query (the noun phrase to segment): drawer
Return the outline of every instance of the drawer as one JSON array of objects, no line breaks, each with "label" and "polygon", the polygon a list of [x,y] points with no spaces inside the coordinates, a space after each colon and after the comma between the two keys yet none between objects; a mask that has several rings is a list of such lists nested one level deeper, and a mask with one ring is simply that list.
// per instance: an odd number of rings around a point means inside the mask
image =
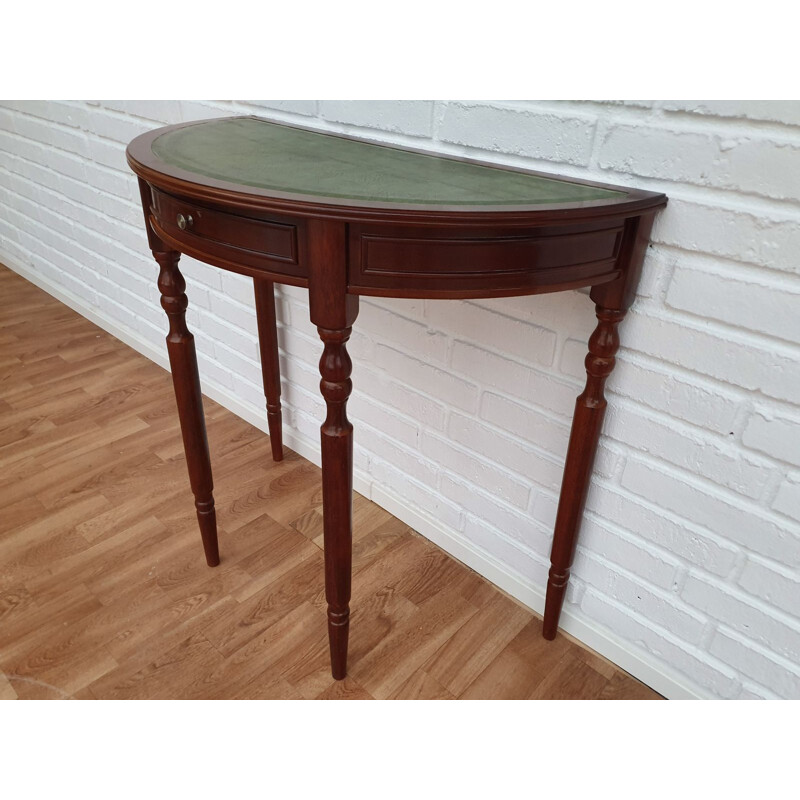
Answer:
[{"label": "drawer", "polygon": [[273,218],[265,219],[228,213],[170,195],[157,189],[152,190],[152,211],[160,227],[174,239],[194,251],[254,267],[258,267],[304,278],[307,273],[301,259],[301,245],[297,221],[286,221]]},{"label": "drawer", "polygon": [[625,221],[617,221],[589,226],[553,226],[521,230],[474,229],[458,228],[448,231],[409,227],[352,226],[350,234],[349,282],[351,286],[389,290],[400,285],[446,291],[450,286],[455,292],[459,286],[477,290],[482,286],[533,291],[538,287],[588,284],[592,279],[614,275]]}]

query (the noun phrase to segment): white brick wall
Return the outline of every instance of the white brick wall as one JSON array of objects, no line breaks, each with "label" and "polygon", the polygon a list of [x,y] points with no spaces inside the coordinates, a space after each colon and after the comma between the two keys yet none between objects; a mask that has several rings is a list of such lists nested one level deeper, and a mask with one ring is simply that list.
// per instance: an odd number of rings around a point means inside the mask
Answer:
[{"label": "white brick wall", "polygon": [[[609,384],[610,404],[564,619],[565,627],[669,696],[800,698],[800,131],[800,102],[363,102],[36,102],[0,104],[0,258],[163,363],[164,326],[155,285],[156,267],[147,253],[135,180],[124,163],[124,147],[132,137],[161,124],[244,112],[532,168],[666,192],[671,202],[657,220],[637,302],[621,328],[623,348]],[[357,487],[541,612],[549,545],[573,402],[582,385],[586,340],[593,327],[592,307],[584,291],[547,296],[466,302],[364,299],[352,340]],[[252,421],[262,419],[263,403],[250,281],[184,258],[193,327],[206,391]],[[302,454],[315,458],[322,405],[317,390],[319,346],[302,289],[282,288],[278,306],[287,438]]]}]

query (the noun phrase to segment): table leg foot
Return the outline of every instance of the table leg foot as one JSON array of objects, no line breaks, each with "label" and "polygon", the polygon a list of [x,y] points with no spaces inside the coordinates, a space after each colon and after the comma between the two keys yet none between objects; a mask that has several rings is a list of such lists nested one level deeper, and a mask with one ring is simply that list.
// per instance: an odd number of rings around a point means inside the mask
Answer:
[{"label": "table leg foot", "polygon": [[558,627],[558,622],[566,591],[566,587],[569,579],[569,570],[557,571],[552,566],[549,572],[546,594],[545,611],[542,636],[546,639],[551,640],[555,639]]},{"label": "table leg foot", "polygon": [[332,677],[337,680],[345,679],[347,672],[347,661],[350,613],[349,608],[340,611],[329,606],[328,611],[328,631],[331,660],[331,667]]},{"label": "table leg foot", "polygon": [[213,497],[207,501],[200,501],[196,500],[196,509],[206,561],[208,566],[213,567],[219,565],[220,561],[217,531],[216,517]]},{"label": "table leg foot", "polygon": [[207,564],[212,567],[219,564],[219,554],[212,477],[194,340],[186,325],[185,314],[188,303],[185,291],[185,281],[178,267],[180,253],[173,251],[154,251],[153,255],[160,267],[158,282],[162,305],[169,319],[169,332],[166,339],[186,458]]},{"label": "table leg foot", "polygon": [[619,347],[618,325],[625,316],[625,312],[596,305],[598,324],[589,341],[589,352],[585,361],[587,380],[584,391],[577,399],[570,437],[555,527],[546,597],[543,631],[544,638],[551,639],[555,637],[577,543],[577,537],[583,512],[602,424],[607,403],[604,394],[605,383],[615,364],[615,355]]}]

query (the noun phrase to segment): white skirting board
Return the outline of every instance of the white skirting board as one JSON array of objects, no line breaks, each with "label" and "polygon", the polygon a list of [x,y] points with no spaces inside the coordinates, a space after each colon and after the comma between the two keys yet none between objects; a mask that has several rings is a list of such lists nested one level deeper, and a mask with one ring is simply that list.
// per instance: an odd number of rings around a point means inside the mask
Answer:
[{"label": "white skirting board", "polygon": [[[354,476],[354,489],[361,493],[538,614],[543,615],[545,597],[540,587],[534,585],[469,542],[453,534],[429,515],[410,505],[404,498],[387,487],[374,483],[368,475],[356,469]],[[597,625],[578,611],[565,609],[560,618],[560,628],[669,699],[712,699],[711,695],[688,678],[649,658],[649,654],[616,637],[613,633]],[[89,305],[69,291],[57,286],[0,249],[0,261],[14,271],[165,369],[169,369],[166,349],[158,350],[139,335]],[[226,390],[201,377],[203,393],[249,423],[266,432],[267,426],[264,409],[242,401]],[[319,442],[314,442],[290,429],[284,427],[284,441],[287,446],[316,465],[320,465]]]}]

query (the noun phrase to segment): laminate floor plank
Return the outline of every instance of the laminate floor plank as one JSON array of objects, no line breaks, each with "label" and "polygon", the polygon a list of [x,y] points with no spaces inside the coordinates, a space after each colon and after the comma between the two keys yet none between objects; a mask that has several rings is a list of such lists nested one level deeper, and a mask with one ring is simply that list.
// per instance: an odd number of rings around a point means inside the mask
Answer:
[{"label": "laminate floor plank", "polygon": [[268,436],[204,397],[222,560],[213,570],[204,561],[169,373],[0,265],[0,495],[5,513],[0,516],[0,699],[420,699],[561,697],[646,700],[659,696],[603,658],[561,634],[553,643],[541,639],[541,619],[362,495],[354,494],[353,594],[348,678],[333,681],[328,662],[320,469],[286,448],[283,462],[272,462]]},{"label": "laminate floor plank", "polygon": [[434,678],[454,696],[461,694],[493,659],[496,654],[515,637],[528,621],[530,614],[511,600],[498,594],[478,610],[423,666],[424,672]]},{"label": "laminate floor plank", "polygon": [[0,700],[15,700],[20,698],[14,687],[11,680],[0,670]]},{"label": "laminate floor plank", "polygon": [[152,661],[138,669],[114,669],[88,686],[97,699],[198,699],[204,697],[205,682],[210,674],[221,665],[223,658],[201,634],[192,634],[168,649]]},{"label": "laminate floor plank", "polygon": [[478,610],[444,586],[441,591],[421,604],[416,612],[393,629],[372,649],[362,657],[355,660],[349,671],[376,699],[386,699],[408,680],[414,672],[423,667],[429,657],[446,643]]},{"label": "laminate floor plank", "polygon": [[352,678],[348,677],[341,681],[334,681],[322,692],[315,699],[322,700],[375,700],[372,696],[355,681]]},{"label": "laminate floor plank", "polygon": [[388,699],[409,700],[455,700],[455,696],[449,692],[435,679],[421,669],[413,673],[409,679],[391,695]]},{"label": "laminate floor plank", "polygon": [[228,656],[246,645],[276,623],[292,610],[321,590],[322,584],[321,574],[322,556],[303,561],[258,592],[232,607],[228,615],[215,618],[203,630],[205,636],[223,655]]},{"label": "laminate floor plank", "polygon": [[649,700],[653,699],[654,691],[630,675],[621,670],[617,669],[615,673],[605,686],[598,699],[605,700]]},{"label": "laminate floor plank", "polygon": [[528,695],[528,699],[543,699],[554,700],[577,699],[591,699],[597,697],[601,694],[608,682],[607,678],[580,659],[576,659],[567,654],[543,681]]}]

